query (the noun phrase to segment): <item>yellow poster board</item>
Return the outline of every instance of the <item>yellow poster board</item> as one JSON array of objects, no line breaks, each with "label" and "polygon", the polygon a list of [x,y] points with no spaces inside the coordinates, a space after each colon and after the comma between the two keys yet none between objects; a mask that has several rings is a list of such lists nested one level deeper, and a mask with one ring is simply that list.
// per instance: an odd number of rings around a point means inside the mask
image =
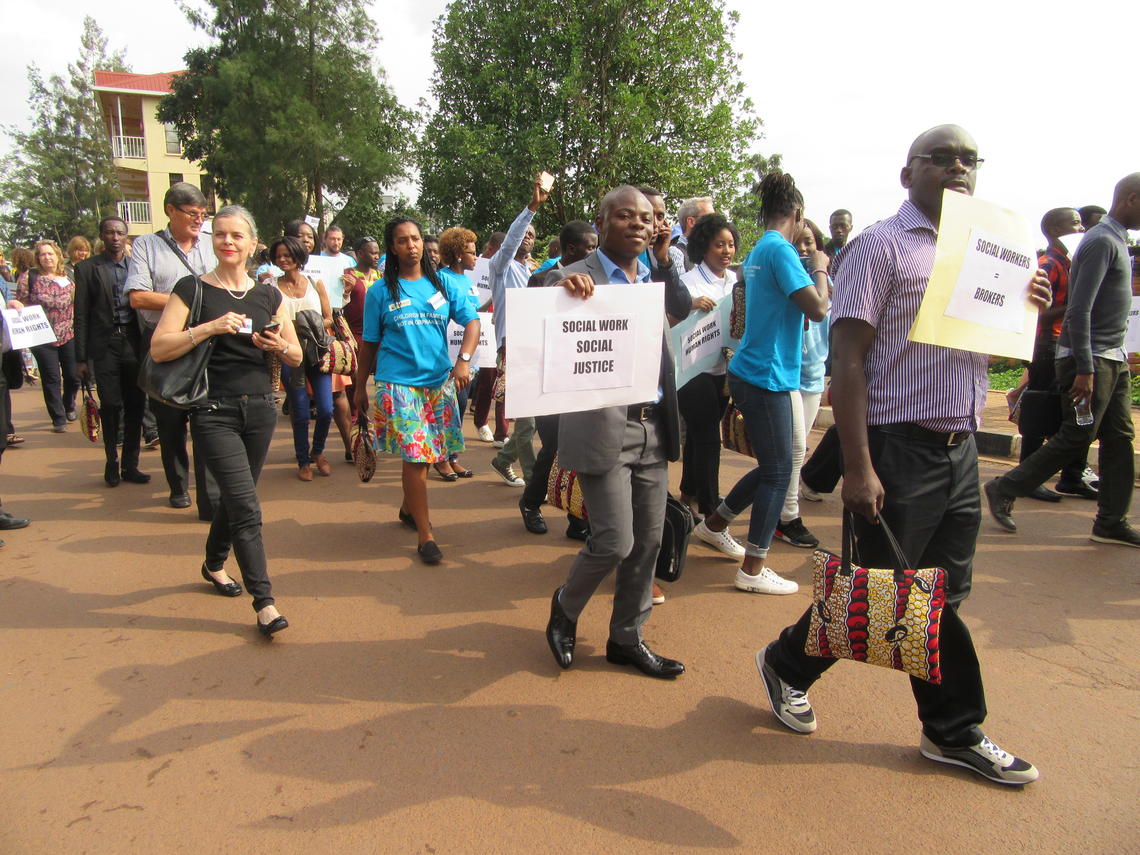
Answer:
[{"label": "yellow poster board", "polygon": [[1029,285],[1038,267],[1033,232],[1024,219],[1014,211],[947,189],[944,193],[933,268],[924,298],[908,336],[909,340],[963,350],[1028,360],[1032,358],[1038,311],[1028,300]]}]

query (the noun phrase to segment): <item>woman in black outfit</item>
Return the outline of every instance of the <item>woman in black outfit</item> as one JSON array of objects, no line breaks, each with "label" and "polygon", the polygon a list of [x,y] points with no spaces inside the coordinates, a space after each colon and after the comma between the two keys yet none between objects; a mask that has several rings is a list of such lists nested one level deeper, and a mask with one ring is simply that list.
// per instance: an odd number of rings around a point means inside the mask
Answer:
[{"label": "woman in black outfit", "polygon": [[242,588],[222,569],[232,545],[246,589],[251,594],[259,631],[267,637],[289,626],[274,604],[262,537],[262,521],[256,486],[277,420],[265,353],[276,353],[285,364],[295,367],[301,363],[301,351],[290,319],[277,313],[283,297],[272,285],[255,283],[247,274],[247,263],[257,247],[257,233],[251,214],[241,206],[225,206],[214,219],[212,241],[218,267],[200,278],[203,297],[198,325],[185,329],[196,290],[195,278],[189,275],[177,283],[155,331],[150,353],[157,362],[172,361],[212,338],[214,342],[208,365],[211,405],[191,412],[191,429],[197,453],[201,453],[222,494],[210,528],[201,575],[223,596],[240,596]]}]

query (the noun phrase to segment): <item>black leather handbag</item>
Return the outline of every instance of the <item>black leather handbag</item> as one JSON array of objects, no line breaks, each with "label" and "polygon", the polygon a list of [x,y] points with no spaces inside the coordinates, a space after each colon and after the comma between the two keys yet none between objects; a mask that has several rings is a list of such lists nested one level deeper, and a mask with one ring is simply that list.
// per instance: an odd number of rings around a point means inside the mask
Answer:
[{"label": "black leather handbag", "polygon": [[[183,355],[167,362],[156,362],[148,351],[141,365],[138,377],[138,384],[148,396],[174,408],[187,410],[208,407],[209,389],[207,367],[215,339],[211,337]],[[203,295],[201,281],[195,276],[195,295],[185,329],[198,325]]]}]

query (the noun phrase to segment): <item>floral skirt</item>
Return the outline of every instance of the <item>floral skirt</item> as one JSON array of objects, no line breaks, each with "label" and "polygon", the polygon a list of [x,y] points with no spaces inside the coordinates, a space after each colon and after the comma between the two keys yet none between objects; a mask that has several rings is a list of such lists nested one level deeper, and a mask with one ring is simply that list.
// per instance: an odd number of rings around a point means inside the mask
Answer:
[{"label": "floral skirt", "polygon": [[376,400],[373,410],[376,450],[399,455],[407,462],[430,463],[446,460],[449,455],[464,450],[461,420],[453,380],[449,379],[441,387],[413,387],[387,382],[376,382]]}]

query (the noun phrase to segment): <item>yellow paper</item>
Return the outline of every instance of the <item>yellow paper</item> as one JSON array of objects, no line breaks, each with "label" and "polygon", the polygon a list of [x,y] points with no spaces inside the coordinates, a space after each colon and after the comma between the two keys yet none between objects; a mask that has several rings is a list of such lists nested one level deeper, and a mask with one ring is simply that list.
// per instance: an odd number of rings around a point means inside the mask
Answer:
[{"label": "yellow paper", "polygon": [[1033,231],[1019,214],[984,201],[948,190],[944,192],[933,270],[920,308],[907,338],[912,341],[1027,360],[1032,358],[1038,311],[1028,300],[1029,284],[1037,268]]}]

